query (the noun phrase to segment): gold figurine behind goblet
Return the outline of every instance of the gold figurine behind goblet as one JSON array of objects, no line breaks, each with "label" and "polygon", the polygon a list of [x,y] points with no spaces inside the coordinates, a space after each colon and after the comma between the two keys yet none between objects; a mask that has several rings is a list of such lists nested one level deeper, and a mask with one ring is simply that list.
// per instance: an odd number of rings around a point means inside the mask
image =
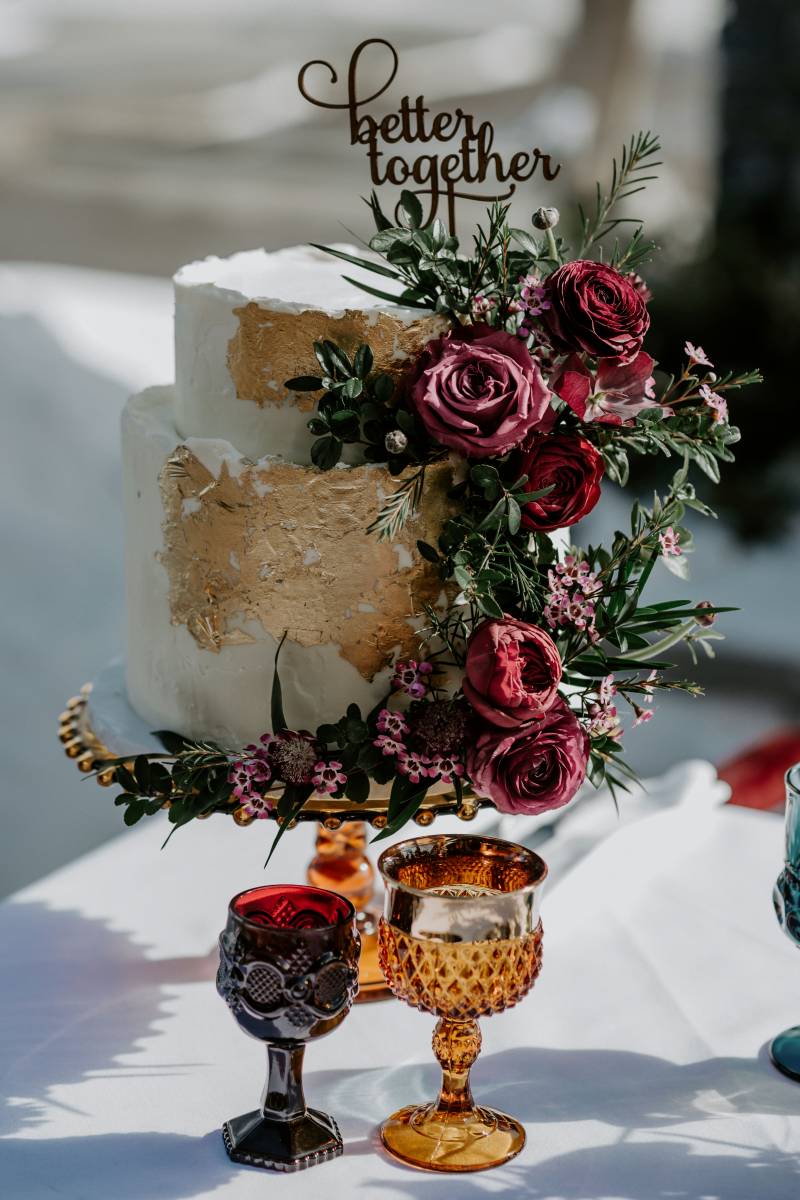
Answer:
[{"label": "gold figurine behind goblet", "polygon": [[385,1121],[381,1129],[382,1142],[394,1156],[416,1166],[441,1171],[475,1171],[498,1165],[516,1156],[525,1144],[524,1128],[510,1116],[473,1103],[468,1074],[480,1051],[481,1039],[477,1018],[500,1012],[521,1000],[533,985],[541,966],[543,937],[538,905],[547,867],[538,855],[520,846],[488,837],[436,835],[402,842],[383,852],[378,865],[385,884],[385,905],[379,931],[379,960],[389,986],[398,998],[438,1017],[432,1047],[444,1073],[437,1101],[401,1109]]}]

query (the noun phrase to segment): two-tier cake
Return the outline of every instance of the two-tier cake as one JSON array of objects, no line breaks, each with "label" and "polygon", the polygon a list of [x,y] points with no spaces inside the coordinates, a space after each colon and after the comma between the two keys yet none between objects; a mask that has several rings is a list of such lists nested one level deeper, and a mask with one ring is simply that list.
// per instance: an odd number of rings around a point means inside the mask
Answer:
[{"label": "two-tier cake", "polygon": [[127,682],[130,703],[152,729],[166,728],[236,749],[269,728],[269,691],[277,644],[287,634],[280,661],[285,708],[291,727],[314,729],[323,721],[337,719],[352,701],[368,711],[387,690],[394,656],[413,655],[422,607],[438,602],[443,588],[435,568],[418,556],[417,539],[435,541],[452,473],[447,461],[430,469],[422,509],[395,540],[379,542],[366,531],[382,498],[396,486],[385,466],[363,463],[353,447],[346,462],[325,473],[311,465],[308,420],[314,403],[307,393],[286,391],[284,381],[317,370],[312,342],[326,337],[351,352],[368,340],[378,367],[394,375],[447,325],[437,316],[375,300],[342,278],[340,263],[320,251],[297,247],[270,254],[260,250],[190,264],[175,276],[176,380],[174,386],[151,388],[129,400],[122,419],[128,629]]}]

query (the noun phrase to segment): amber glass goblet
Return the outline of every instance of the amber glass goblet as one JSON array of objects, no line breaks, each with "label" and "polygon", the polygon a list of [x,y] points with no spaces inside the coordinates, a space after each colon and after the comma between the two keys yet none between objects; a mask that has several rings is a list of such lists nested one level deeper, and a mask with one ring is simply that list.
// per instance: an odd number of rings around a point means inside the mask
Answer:
[{"label": "amber glass goblet", "polygon": [[387,981],[396,996],[411,1005],[439,1017],[433,1037],[433,1050],[444,1074],[437,1101],[401,1109],[383,1123],[381,1133],[384,1145],[395,1157],[419,1167],[448,1172],[476,1171],[498,1165],[516,1156],[525,1144],[524,1128],[510,1116],[474,1103],[468,1076],[482,1045],[477,1018],[500,1012],[521,1000],[531,988],[541,968],[543,942],[538,902],[548,867],[538,855],[520,846],[488,837],[439,835],[404,841],[383,852],[378,865],[385,884],[385,907],[379,930],[379,958]]},{"label": "amber glass goblet", "polygon": [[302,1082],[302,1066],[306,1042],[332,1032],[348,1014],[358,985],[359,940],[352,903],[331,891],[305,886],[272,884],[243,892],[231,899],[226,927],[220,937],[220,963],[216,985],[243,1031],[267,1044],[268,1072],[260,1108],[224,1122],[223,1136],[227,1152],[233,1161],[285,1171],[299,1170],[339,1156],[344,1148],[334,1117],[306,1106]]}]

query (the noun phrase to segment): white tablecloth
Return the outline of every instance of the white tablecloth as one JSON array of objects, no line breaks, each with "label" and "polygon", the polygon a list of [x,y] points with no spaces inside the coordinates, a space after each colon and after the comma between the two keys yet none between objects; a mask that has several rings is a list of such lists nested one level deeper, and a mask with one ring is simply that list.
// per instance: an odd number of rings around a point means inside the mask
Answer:
[{"label": "white tablecloth", "polygon": [[[399,1105],[433,1096],[438,1078],[429,1043],[433,1020],[397,1002],[355,1008],[337,1033],[308,1047],[305,1091],[311,1103],[336,1114],[346,1143],[344,1158],[296,1175],[276,1176],[229,1163],[218,1131],[222,1119],[256,1106],[264,1075],[261,1047],[241,1033],[214,991],[212,944],[231,894],[259,880],[269,830],[215,819],[180,832],[160,854],[161,824],[144,825],[0,905],[3,986],[0,1014],[7,1099],[0,1129],[0,1194],[10,1200],[159,1200],[362,1195],[377,1200],[439,1200],[491,1196],[545,1200],[787,1200],[800,1194],[800,1089],[771,1068],[764,1047],[773,1033],[800,1020],[800,960],[775,923],[769,894],[781,860],[781,825],[774,816],[712,805],[710,770],[696,765],[671,774],[669,788],[684,802],[616,829],[575,864],[581,822],[605,821],[590,804],[576,810],[552,845],[555,878],[544,904],[546,964],[534,992],[516,1009],[483,1022],[484,1050],[472,1074],[476,1096],[523,1119],[529,1143],[517,1160],[495,1171],[459,1178],[414,1172],[386,1158],[377,1147],[376,1124]],[[269,878],[302,879],[314,829],[302,828],[287,836]]]}]

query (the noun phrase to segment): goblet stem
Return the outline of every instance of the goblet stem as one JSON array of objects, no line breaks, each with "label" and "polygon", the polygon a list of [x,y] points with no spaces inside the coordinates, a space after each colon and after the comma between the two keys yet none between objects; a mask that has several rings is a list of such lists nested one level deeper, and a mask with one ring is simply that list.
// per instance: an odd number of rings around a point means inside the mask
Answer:
[{"label": "goblet stem", "polygon": [[457,1021],[441,1017],[436,1025],[432,1041],[434,1053],[442,1069],[442,1082],[438,1098],[433,1111],[442,1116],[470,1113],[476,1110],[470,1087],[470,1070],[479,1055],[482,1040],[478,1023],[474,1020]]},{"label": "goblet stem", "polygon": [[302,1071],[305,1048],[304,1044],[289,1045],[267,1044],[268,1070],[261,1102],[262,1117],[286,1121],[306,1115],[307,1111],[302,1082]]}]

